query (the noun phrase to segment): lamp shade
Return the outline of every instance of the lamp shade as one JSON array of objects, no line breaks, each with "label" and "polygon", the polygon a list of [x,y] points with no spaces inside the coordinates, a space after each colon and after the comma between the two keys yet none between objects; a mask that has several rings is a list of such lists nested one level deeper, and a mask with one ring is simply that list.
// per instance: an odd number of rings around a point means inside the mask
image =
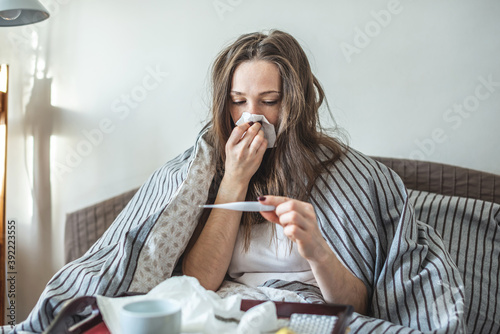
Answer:
[{"label": "lamp shade", "polygon": [[49,18],[49,13],[39,1],[35,0],[0,0],[0,26],[17,26],[30,24],[39,22]]}]

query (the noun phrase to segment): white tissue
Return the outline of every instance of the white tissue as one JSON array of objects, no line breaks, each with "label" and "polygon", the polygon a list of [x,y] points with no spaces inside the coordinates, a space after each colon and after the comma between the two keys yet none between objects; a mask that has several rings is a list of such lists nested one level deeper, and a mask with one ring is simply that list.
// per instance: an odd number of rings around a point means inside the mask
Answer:
[{"label": "white tissue", "polygon": [[271,148],[274,147],[276,139],[276,134],[274,126],[262,115],[251,114],[247,112],[244,112],[241,117],[235,124],[238,125],[252,121],[255,122],[261,122],[263,131],[264,131],[264,135],[268,142],[267,148]]},{"label": "white tissue", "polygon": [[268,301],[253,307],[245,313],[241,319],[237,329],[237,334],[257,334],[271,332],[275,332],[279,329],[276,309],[276,305],[272,301]]}]

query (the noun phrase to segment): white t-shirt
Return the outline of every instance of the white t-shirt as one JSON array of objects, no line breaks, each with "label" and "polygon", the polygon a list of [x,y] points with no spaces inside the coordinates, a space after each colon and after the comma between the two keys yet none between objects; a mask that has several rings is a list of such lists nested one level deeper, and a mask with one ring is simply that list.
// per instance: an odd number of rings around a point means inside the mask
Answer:
[{"label": "white t-shirt", "polygon": [[275,279],[290,281],[297,281],[318,286],[309,264],[299,253],[296,244],[294,244],[290,253],[290,241],[283,232],[283,227],[276,223],[276,236],[272,236],[272,223],[267,222],[252,226],[250,247],[246,253],[244,250],[244,237],[243,228],[240,228],[237,238],[231,261],[228,270],[228,275],[236,281],[246,285],[255,287],[264,283],[268,280]]}]

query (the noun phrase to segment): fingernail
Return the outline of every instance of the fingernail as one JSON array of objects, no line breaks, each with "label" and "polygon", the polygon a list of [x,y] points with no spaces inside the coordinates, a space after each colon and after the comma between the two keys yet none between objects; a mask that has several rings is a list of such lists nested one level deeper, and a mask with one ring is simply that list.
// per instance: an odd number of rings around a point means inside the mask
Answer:
[{"label": "fingernail", "polygon": [[256,199],[259,201],[265,201],[266,199],[266,197],[262,196],[260,196]]},{"label": "fingernail", "polygon": [[248,122],[249,126],[251,126],[255,123],[253,121],[249,121],[251,122]]}]

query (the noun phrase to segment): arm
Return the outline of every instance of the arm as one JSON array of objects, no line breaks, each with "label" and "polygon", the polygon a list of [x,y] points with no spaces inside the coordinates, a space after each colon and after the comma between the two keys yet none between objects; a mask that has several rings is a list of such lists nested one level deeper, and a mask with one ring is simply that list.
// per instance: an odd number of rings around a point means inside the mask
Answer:
[{"label": "arm", "polygon": [[[230,263],[241,219],[241,212],[217,209],[213,209],[210,214],[199,236],[190,242],[193,246],[186,251],[183,262],[183,273],[197,278],[202,286],[210,290],[217,290],[222,283]],[[225,172],[220,184],[215,203],[217,204],[245,200],[248,187],[251,178],[261,164],[267,145],[266,139],[259,123],[252,124],[248,123],[235,127],[226,145],[226,155]]]},{"label": "arm", "polygon": [[336,255],[328,246],[325,241],[323,247],[327,247],[322,251],[324,255],[314,259],[309,259],[308,261],[326,302],[333,303],[348,304],[353,305],[355,311],[361,314],[366,314],[367,308],[367,291],[366,287],[362,281],[351,273],[338,259]]},{"label": "arm", "polygon": [[367,290],[363,282],[355,276],[342,264],[323,238],[318,226],[313,206],[307,203],[282,197],[268,196],[258,199],[264,204],[276,206],[276,210],[272,212],[261,212],[265,219],[283,225],[285,235],[297,244],[299,253],[309,262],[310,266],[326,302],[332,303],[351,304],[357,313],[365,314],[367,306]]}]

